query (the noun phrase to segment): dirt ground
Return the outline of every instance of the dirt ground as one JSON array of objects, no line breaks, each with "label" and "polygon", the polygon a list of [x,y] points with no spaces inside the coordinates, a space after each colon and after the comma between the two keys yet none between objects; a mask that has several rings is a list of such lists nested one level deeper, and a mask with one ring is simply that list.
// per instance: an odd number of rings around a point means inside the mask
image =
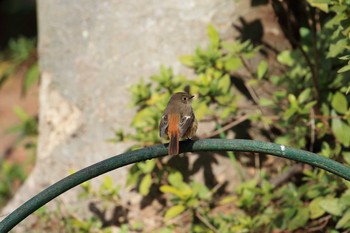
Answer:
[{"label": "dirt ground", "polygon": [[27,153],[23,146],[15,147],[16,140],[19,135],[12,133],[6,132],[9,128],[16,125],[20,123],[20,119],[16,115],[14,112],[14,107],[18,106],[22,108],[28,115],[32,116],[36,116],[38,113],[38,98],[39,90],[38,85],[33,85],[25,96],[21,95],[22,79],[21,77],[10,77],[0,88],[0,158],[20,163],[26,160]]}]

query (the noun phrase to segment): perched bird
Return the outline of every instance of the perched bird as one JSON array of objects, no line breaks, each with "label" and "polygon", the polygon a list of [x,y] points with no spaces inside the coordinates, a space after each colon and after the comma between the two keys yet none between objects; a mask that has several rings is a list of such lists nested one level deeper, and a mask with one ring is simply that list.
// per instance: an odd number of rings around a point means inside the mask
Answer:
[{"label": "perched bird", "polygon": [[159,127],[160,135],[162,137],[169,137],[168,155],[175,155],[179,154],[179,142],[180,138],[189,139],[194,136],[197,130],[198,124],[193,111],[191,104],[193,96],[185,92],[179,92],[172,95],[162,115]]}]

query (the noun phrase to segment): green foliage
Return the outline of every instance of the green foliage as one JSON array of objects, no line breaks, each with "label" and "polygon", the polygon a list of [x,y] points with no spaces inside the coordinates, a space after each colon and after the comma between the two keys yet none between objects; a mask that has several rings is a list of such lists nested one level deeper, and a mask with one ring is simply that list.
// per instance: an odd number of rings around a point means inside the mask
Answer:
[{"label": "green foliage", "polygon": [[1,160],[0,163],[0,207],[6,204],[6,201],[11,197],[24,181],[27,175],[28,169],[31,165],[36,148],[37,136],[38,133],[37,128],[37,120],[27,114],[23,109],[19,107],[15,107],[14,110],[15,113],[20,120],[20,123],[7,129],[7,133],[14,133],[18,136],[13,147],[24,147],[24,149],[30,153],[28,158],[26,158],[24,162],[19,163],[14,161],[10,162],[6,160]]},{"label": "green foliage", "polygon": [[[9,147],[9,151],[23,146],[30,154],[24,163],[2,161],[0,173],[1,180],[0,189],[0,206],[4,205],[6,200],[7,201],[24,180],[29,167],[31,166],[30,163],[33,163],[33,157],[36,152],[36,148],[38,131],[38,120],[34,117],[29,116],[22,108],[15,106],[14,111],[20,122],[18,125],[10,126],[5,133],[11,133],[16,135],[16,140],[14,144]],[[19,38],[10,40],[8,48],[0,52],[0,89],[8,79],[15,78],[23,78],[21,94],[24,95],[28,93],[29,88],[38,83],[39,77],[39,72],[36,54],[36,43],[35,39],[31,39],[20,37]]]},{"label": "green foliage", "polygon": [[[109,233],[113,232],[113,224],[106,225],[106,219],[101,219],[101,216],[92,214],[85,215],[83,216],[79,214],[79,211],[73,210],[63,203],[58,203],[55,211],[49,210],[45,206],[36,211],[35,214],[38,218],[38,221],[34,230],[38,232],[70,232],[74,233],[83,232]],[[94,187],[90,181],[86,182],[81,185],[82,191],[79,196],[80,201],[84,201],[88,198],[96,204],[96,209],[98,208],[97,205],[101,205],[104,212],[109,207],[120,206],[120,195],[119,197],[120,186],[115,184],[110,176],[105,176],[102,182],[98,187]],[[122,232],[127,232],[128,229],[132,230],[139,229],[141,225],[137,225],[133,227],[129,227],[125,225],[121,227]]]},{"label": "green foliage", "polygon": [[23,165],[12,163],[8,161],[4,160],[0,160],[0,181],[1,179],[0,186],[0,209],[8,200],[13,194],[16,189],[18,188],[19,184],[23,182],[26,177],[25,170],[24,171]]},{"label": "green foliage", "polygon": [[[213,119],[218,129],[233,121],[241,109],[236,105],[236,101],[244,97],[234,88],[233,76],[242,79],[247,88],[255,90],[262,86],[268,86],[272,91],[254,99],[254,107],[261,110],[250,114],[249,119],[253,121],[261,120],[264,124],[262,131],[267,129],[274,142],[315,152],[350,165],[350,112],[349,83],[350,49],[348,35],[350,31],[349,16],[350,3],[346,1],[308,1],[314,8],[308,17],[316,19],[321,14],[316,8],[321,10],[324,17],[323,21],[311,20],[311,26],[298,29],[300,37],[295,48],[281,51],[277,56],[278,67],[271,66],[267,60],[260,61],[254,69],[250,67],[251,61],[256,58],[262,46],[255,47],[248,41],[222,41],[212,24],[208,26],[209,45],[205,48],[197,48],[193,55],[186,55],[179,57],[182,63],[192,69],[197,76],[192,80],[180,75],[174,75],[170,68],[161,67],[160,74],[151,77],[151,82],[144,81],[132,87],[133,106],[139,109],[132,123],[132,127],[136,129],[136,134],[125,135],[119,131],[117,140],[131,139],[140,142],[140,146],[162,142],[158,135],[158,126],[161,114],[171,94],[185,89],[189,85],[191,93],[195,93],[197,97],[193,103],[194,110],[199,121]],[[325,230],[350,230],[349,196],[350,184],[321,170],[305,168],[300,182],[288,182],[280,187],[275,187],[268,181],[271,174],[270,169],[263,169],[260,179],[247,181],[238,186],[231,195],[215,198],[216,192],[189,179],[185,182],[181,173],[168,166],[167,162],[159,160],[134,165],[130,171],[128,183],[137,186],[140,194],[148,195],[152,186],[159,188],[168,201],[163,215],[167,226],[164,231],[173,231],[177,226],[172,221],[188,214],[191,216],[191,232],[264,232],[276,229],[291,231],[317,226],[317,221],[325,221]],[[234,210],[223,213],[215,214],[215,208],[223,208],[234,205]],[[243,70],[247,70],[244,79],[239,76]],[[223,131],[219,137],[225,137],[227,131]],[[231,161],[236,161],[234,156],[230,154]],[[275,72],[282,67],[283,72]],[[273,114],[266,114],[266,109]],[[277,131],[268,130],[273,128]]]},{"label": "green foliage", "polygon": [[[214,136],[227,137],[231,130],[225,126],[235,121],[239,113],[246,110],[237,104],[237,100],[245,98],[236,87],[235,79],[239,79],[251,96],[251,108],[257,110],[246,113],[252,124],[262,134],[267,134],[273,142],[312,151],[350,165],[350,154],[349,63],[350,1],[318,1],[308,0],[308,21],[299,30],[299,36],[296,40],[295,47],[278,53],[275,61],[255,61],[264,46],[254,46],[250,41],[222,41],[212,24],[208,26],[209,45],[205,48],[197,48],[193,54],[181,56],[180,61],[194,71],[195,77],[191,79],[173,73],[171,68],[161,67],[158,75],[152,76],[149,82],[143,80],[138,84],[131,87],[132,105],[138,110],[130,125],[135,129],[135,133],[127,134],[119,130],[114,141],[129,140],[137,141],[139,147],[166,141],[159,138],[158,126],[162,112],[171,94],[191,87],[190,92],[196,95],[193,105],[197,118],[201,121],[213,121],[216,129],[223,130]],[[331,232],[348,231],[350,227],[350,183],[324,171],[305,166],[301,175],[275,186],[269,181],[271,177],[287,170],[291,162],[285,162],[255,169],[261,174],[258,178],[243,182],[232,190],[218,191],[220,185],[211,188],[195,181],[191,175],[187,177],[164,159],[152,160],[132,165],[126,182],[145,198],[149,198],[153,195],[160,195],[165,201],[162,211],[164,218],[164,226],[158,232],[173,232],[183,228],[185,224],[191,232],[255,232],[323,230]],[[82,185],[86,196],[92,195],[109,202],[115,195],[117,199],[110,203],[118,205],[118,188],[114,188],[111,180],[106,180],[98,192],[92,191],[89,184]],[[128,232],[136,227],[125,224],[121,226],[121,232]],[[233,153],[227,153],[234,167],[239,167]],[[90,223],[77,229],[92,229]],[[256,68],[251,67],[252,63],[256,64]],[[322,229],[318,228],[322,221]]]},{"label": "green foliage", "polygon": [[203,212],[207,211],[210,203],[209,202],[212,198],[212,192],[204,185],[196,182],[192,182],[188,184],[183,181],[183,178],[180,172],[172,172],[168,177],[168,184],[160,187],[160,192],[171,194],[172,197],[171,200],[173,204],[165,213],[165,220],[168,220],[177,216],[186,210],[187,211],[197,212],[198,211]]},{"label": "green foliage", "polygon": [[0,52],[0,87],[10,78],[23,75],[22,94],[26,94],[31,86],[38,82],[40,77],[36,55],[36,40],[22,37],[17,38],[19,39],[14,39],[10,40],[7,50]]}]

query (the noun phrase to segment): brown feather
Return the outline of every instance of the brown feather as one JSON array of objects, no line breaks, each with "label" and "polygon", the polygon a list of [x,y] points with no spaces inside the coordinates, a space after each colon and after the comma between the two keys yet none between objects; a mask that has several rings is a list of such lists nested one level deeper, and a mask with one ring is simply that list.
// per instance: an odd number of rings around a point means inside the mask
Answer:
[{"label": "brown feather", "polygon": [[175,155],[179,154],[179,115],[177,114],[169,114],[168,117],[168,133],[170,141],[169,144],[168,151],[169,155]]},{"label": "brown feather", "polygon": [[170,138],[168,149],[168,154],[171,155],[175,155],[179,154],[179,134],[177,133],[172,133],[174,134],[170,134],[169,138]]}]

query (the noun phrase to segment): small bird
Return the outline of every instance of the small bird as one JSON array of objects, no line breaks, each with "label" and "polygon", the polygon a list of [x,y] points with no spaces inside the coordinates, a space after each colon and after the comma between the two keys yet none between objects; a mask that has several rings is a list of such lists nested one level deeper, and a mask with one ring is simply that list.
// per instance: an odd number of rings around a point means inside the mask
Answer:
[{"label": "small bird", "polygon": [[197,130],[198,124],[193,111],[191,104],[193,96],[185,92],[179,92],[172,95],[162,116],[159,127],[160,137],[169,137],[168,155],[175,155],[179,154],[179,139],[182,138],[191,139],[195,134]]}]

